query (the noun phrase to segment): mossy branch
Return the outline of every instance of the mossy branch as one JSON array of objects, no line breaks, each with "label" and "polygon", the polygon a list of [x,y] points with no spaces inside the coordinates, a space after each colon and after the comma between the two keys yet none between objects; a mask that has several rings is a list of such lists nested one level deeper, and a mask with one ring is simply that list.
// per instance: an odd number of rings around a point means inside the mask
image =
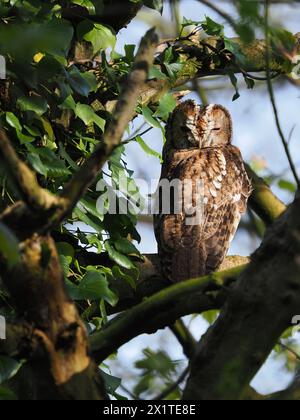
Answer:
[{"label": "mossy branch", "polygon": [[100,362],[104,360],[121,346],[142,333],[153,333],[173,323],[178,319],[183,316],[195,313],[200,313],[214,309],[219,309],[224,302],[224,297],[220,291],[224,290],[224,295],[227,294],[225,286],[229,286],[245,268],[245,266],[240,266],[227,271],[222,272],[203,277],[199,279],[191,280],[174,285],[163,290],[111,321],[102,331],[93,335],[90,340],[91,348],[98,362]]}]

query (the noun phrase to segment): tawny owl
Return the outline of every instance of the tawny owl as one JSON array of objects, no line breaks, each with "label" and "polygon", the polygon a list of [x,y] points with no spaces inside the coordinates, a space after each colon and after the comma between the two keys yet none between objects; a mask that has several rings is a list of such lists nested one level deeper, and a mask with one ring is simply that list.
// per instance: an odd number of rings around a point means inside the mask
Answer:
[{"label": "tawny owl", "polygon": [[[232,122],[229,112],[223,107],[219,105],[199,106],[193,101],[187,101],[180,104],[170,116],[166,129],[167,140],[163,152],[163,163],[161,180],[172,182],[176,179],[180,181],[171,191],[169,198],[171,202],[170,211],[166,211],[162,203],[166,197],[166,190],[160,187],[158,215],[155,216],[155,231],[158,244],[162,274],[173,283],[202,276],[218,269],[226,256],[241,219],[241,215],[246,211],[247,202],[252,190],[251,183],[247,175],[239,149],[231,144],[232,138]],[[191,189],[187,188],[185,184],[192,185]],[[178,184],[181,188],[178,195]]]}]

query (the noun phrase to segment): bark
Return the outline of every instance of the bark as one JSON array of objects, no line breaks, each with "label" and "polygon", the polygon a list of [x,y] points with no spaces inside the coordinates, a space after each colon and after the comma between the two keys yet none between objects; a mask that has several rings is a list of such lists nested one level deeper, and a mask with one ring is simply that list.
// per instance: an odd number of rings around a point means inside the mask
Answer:
[{"label": "bark", "polygon": [[49,399],[80,399],[88,395],[94,399],[103,399],[105,395],[103,386],[98,386],[99,379],[96,367],[90,358],[87,339],[87,332],[74,304],[67,295],[65,288],[63,274],[54,241],[50,236],[43,236],[33,235],[31,238],[20,244],[21,261],[10,270],[5,269],[5,264],[1,264],[1,276],[6,287],[13,298],[18,315],[31,327],[31,335],[25,334],[27,328],[20,330],[11,330],[9,343],[16,339],[20,353],[18,356],[29,358],[26,369],[34,380],[31,381],[33,388],[27,387],[27,394],[22,393],[20,398]]}]

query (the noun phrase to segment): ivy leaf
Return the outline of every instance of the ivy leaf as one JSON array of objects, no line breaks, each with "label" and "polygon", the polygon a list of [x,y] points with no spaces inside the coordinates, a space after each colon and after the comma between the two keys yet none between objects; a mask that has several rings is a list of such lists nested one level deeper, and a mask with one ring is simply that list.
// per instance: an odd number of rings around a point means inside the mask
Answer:
[{"label": "ivy leaf", "polygon": [[148,106],[144,106],[142,110],[142,113],[147,123],[151,126],[155,128],[162,129],[162,127],[160,123],[157,119],[155,119],[151,110]]},{"label": "ivy leaf", "polygon": [[278,182],[278,185],[281,189],[294,193],[297,191],[297,187],[294,183],[283,179]]},{"label": "ivy leaf", "polygon": [[17,130],[22,131],[22,126],[18,118],[15,114],[11,112],[7,112],[6,115],[6,120],[9,125]]},{"label": "ivy leaf", "polygon": [[60,258],[62,267],[64,272],[65,278],[67,278],[69,273],[69,269],[74,257],[75,253],[74,249],[70,244],[65,242],[60,242],[62,243],[56,243],[56,247]]},{"label": "ivy leaf", "polygon": [[135,278],[132,276],[128,274],[123,273],[120,268],[119,266],[115,266],[112,268],[112,272],[113,276],[117,279],[120,279],[126,282],[131,288],[135,290],[137,285],[136,282],[136,281],[138,278],[138,276],[135,276]]},{"label": "ivy leaf", "polygon": [[47,112],[48,106],[47,101],[43,98],[39,96],[33,96],[29,97],[24,96],[22,97],[21,97],[17,100],[17,104],[21,111],[26,112],[26,111],[30,111],[34,112],[38,115],[41,116]]},{"label": "ivy leaf", "polygon": [[75,300],[97,300],[103,299],[107,302],[112,306],[114,306],[118,303],[118,298],[115,293],[110,290],[108,284],[105,273],[99,272],[101,271],[91,270],[85,275],[78,286],[68,284],[68,288],[72,298]]},{"label": "ivy leaf", "polygon": [[68,78],[70,85],[74,91],[78,93],[83,96],[88,97],[90,90],[91,90],[90,85],[86,79],[82,76],[78,69],[74,66],[73,65],[68,74]]},{"label": "ivy leaf", "polygon": [[88,105],[78,103],[76,106],[75,111],[76,116],[81,119],[84,123],[87,126],[93,123],[95,123],[103,132],[105,127],[106,121],[102,118],[96,114],[92,107]]},{"label": "ivy leaf", "polygon": [[125,238],[121,238],[114,242],[114,245],[117,251],[123,254],[129,255],[133,255],[140,256],[140,253],[134,245],[134,244],[127,239]]},{"label": "ivy leaf", "polygon": [[92,15],[96,14],[96,10],[95,6],[91,0],[72,0],[71,3],[76,4],[87,9],[90,15]]},{"label": "ivy leaf", "polygon": [[162,163],[162,155],[154,150],[148,146],[142,138],[141,136],[137,136],[136,139],[137,142],[143,150],[147,155],[152,156],[158,158]]},{"label": "ivy leaf", "polygon": [[201,25],[206,34],[212,36],[224,37],[224,25],[222,25],[214,21],[209,17],[206,17],[206,19]]},{"label": "ivy leaf", "polygon": [[109,255],[110,259],[116,263],[120,266],[126,269],[130,269],[135,268],[135,267],[131,260],[126,256],[117,251],[107,240],[105,243],[105,248]]},{"label": "ivy leaf", "polygon": [[167,93],[160,99],[158,108],[154,116],[162,118],[163,120],[167,120],[169,116],[170,113],[175,109],[177,104],[176,100],[172,94],[168,93]]},{"label": "ivy leaf", "polygon": [[116,38],[115,34],[112,29],[108,27],[98,23],[94,23],[90,21],[85,20],[78,25],[77,31],[79,38],[89,42],[92,44],[93,48],[95,54],[110,47],[110,48],[114,49],[116,44]]},{"label": "ivy leaf", "polygon": [[232,101],[235,101],[240,98],[240,94],[238,88],[238,80],[234,73],[232,72],[230,72],[229,75],[231,82],[234,87],[236,91],[232,99]]}]

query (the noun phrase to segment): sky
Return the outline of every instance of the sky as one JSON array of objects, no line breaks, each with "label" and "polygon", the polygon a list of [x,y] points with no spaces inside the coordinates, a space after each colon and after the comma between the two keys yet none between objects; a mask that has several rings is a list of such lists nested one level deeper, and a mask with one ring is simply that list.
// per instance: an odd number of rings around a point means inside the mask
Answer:
[{"label": "sky", "polygon": [[[244,87],[240,89],[241,97],[238,101],[232,103],[233,89],[226,77],[221,77],[214,80],[201,80],[202,86],[208,87],[208,97],[210,103],[219,103],[228,108],[232,115],[234,124],[234,144],[240,148],[245,160],[249,162],[254,159],[262,162],[277,174],[282,174],[286,179],[291,179],[288,168],[288,164],[275,124],[274,117],[267,90],[264,84],[257,86],[254,91],[248,91]],[[125,375],[130,386],[130,380],[136,376],[137,372],[133,366],[134,361],[140,357],[142,348],[149,346],[153,349],[166,348],[175,361],[184,359],[181,349],[176,340],[167,329],[153,336],[145,335],[137,338],[121,348],[118,354],[118,360],[110,363],[111,370],[114,375]],[[298,168],[300,163],[300,140],[299,109],[300,93],[299,89],[290,83],[281,81],[275,81],[276,100],[283,129],[287,138],[294,129],[289,148]],[[286,387],[292,378],[284,368],[282,360],[276,360],[272,356],[255,379],[253,385],[257,391],[266,394],[280,390]],[[118,38],[117,51],[122,52],[124,43],[129,44],[138,44],[141,37],[153,23],[158,21],[163,28],[167,28],[166,22],[170,22],[170,12],[167,6],[162,19],[157,12],[146,11],[141,14],[131,23],[127,29],[123,29]],[[138,150],[136,144],[127,145],[127,161],[130,168],[134,170],[137,178],[149,179],[159,179],[161,167],[158,158],[151,158]],[[284,27],[294,33],[300,31],[300,6],[277,5],[272,7],[271,17],[274,25],[284,21]],[[182,0],[181,14],[187,18],[201,21],[206,14],[217,21],[223,23],[218,16],[195,0]],[[229,253],[249,256],[259,246],[258,241],[252,239],[242,231],[238,231]],[[139,247],[142,253],[155,253],[157,248],[151,224],[139,223],[138,228],[142,241]],[[159,130],[153,130],[142,138],[154,149],[161,152],[163,143],[163,139]],[[207,330],[208,324],[198,317],[191,324],[191,329],[196,338],[200,338]],[[291,200],[291,196],[275,186],[274,190],[279,197],[287,203]],[[227,1],[219,1],[220,6],[226,11],[234,15],[234,10]],[[132,131],[144,121],[140,119],[135,121]],[[226,36],[233,36],[232,31],[226,24]],[[217,86],[225,86],[229,88],[219,90]],[[190,323],[191,317],[186,317],[185,322]],[[187,98],[199,99],[193,95]],[[169,34],[165,33],[164,38]]]}]

